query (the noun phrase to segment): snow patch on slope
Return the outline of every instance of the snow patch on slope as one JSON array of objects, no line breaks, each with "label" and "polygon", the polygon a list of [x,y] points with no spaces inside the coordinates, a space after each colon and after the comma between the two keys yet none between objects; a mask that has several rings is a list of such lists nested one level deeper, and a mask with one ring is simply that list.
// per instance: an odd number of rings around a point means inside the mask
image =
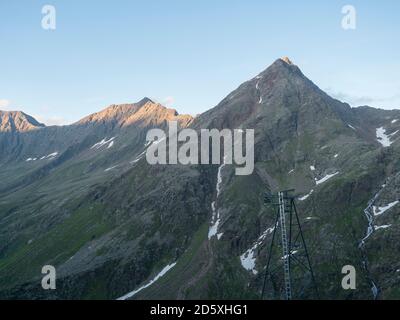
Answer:
[{"label": "snow patch on slope", "polygon": [[397,133],[398,131],[395,132],[390,135],[387,135],[386,133],[386,129],[385,129],[382,127],[376,129],[376,133],[377,141],[382,144],[383,147],[390,147],[393,142],[391,141],[391,137]]},{"label": "snow patch on slope", "polygon": [[349,124],[347,124],[349,128],[354,129],[352,130],[357,131],[357,129],[351,125]]},{"label": "snow patch on slope", "polygon": [[376,231],[382,229],[386,229],[392,226],[390,225],[382,225],[380,226],[376,225],[374,226],[375,230]]},{"label": "snow patch on slope", "polygon": [[132,297],[144,289],[149,287],[150,286],[162,277],[171,269],[177,264],[175,263],[168,265],[163,269],[162,269],[160,273],[155,276],[151,281],[139,288],[131,292],[130,292],[123,296],[117,299],[118,300],[126,300]]},{"label": "snow patch on slope", "polygon": [[113,137],[109,139],[105,138],[98,142],[94,144],[91,148],[92,149],[99,149],[104,146],[108,144],[108,147],[106,148],[111,148],[114,144],[114,139],[117,137]]},{"label": "snow patch on slope", "polygon": [[53,153],[46,156],[45,155],[45,159],[48,159],[53,158],[58,156],[58,152],[55,152]]},{"label": "snow patch on slope", "polygon": [[[57,157],[59,153],[57,152],[53,152],[55,153],[52,153],[48,155],[40,157],[39,160],[52,160],[56,157]],[[27,162],[36,161],[39,159],[35,157],[36,158],[29,158],[25,160]]]},{"label": "snow patch on slope", "polygon": [[[259,85],[260,81],[257,81],[256,85],[256,89],[258,92],[260,96],[259,99],[258,104],[261,104],[263,102],[263,98],[259,89]],[[260,79],[263,77],[258,77],[255,79]]]},{"label": "snow patch on slope", "polygon": [[118,165],[116,165],[111,167],[110,167],[104,170],[106,172],[110,171],[118,167]]},{"label": "snow patch on slope", "polygon": [[262,243],[264,241],[268,234],[270,234],[274,231],[275,227],[271,227],[273,228],[267,228],[250,249],[248,249],[245,253],[240,256],[242,267],[248,271],[250,271],[255,275],[258,273],[255,267],[256,258],[255,253],[257,249]]},{"label": "snow patch on slope", "polygon": [[372,234],[375,230],[374,225],[374,217],[373,206],[376,201],[387,185],[385,183],[380,190],[376,193],[372,199],[370,199],[368,203],[366,208],[364,209],[364,213],[368,221],[368,225],[366,235],[361,241],[359,245],[359,248],[363,248],[365,244],[365,242]]},{"label": "snow patch on slope", "polygon": [[252,272],[255,276],[257,274],[257,270],[255,268],[256,257],[255,256],[255,249],[251,248],[242,255],[240,257],[241,263],[243,268],[247,270]]},{"label": "snow patch on slope", "polygon": [[329,174],[328,174],[322,178],[318,180],[319,179],[315,179],[316,184],[319,185],[327,181],[333,177],[339,174],[339,172],[335,172],[337,173]]},{"label": "snow patch on slope", "polygon": [[392,208],[393,207],[397,205],[400,201],[395,201],[393,202],[388,204],[388,205],[381,207],[373,206],[373,210],[374,216],[378,216],[381,215]]},{"label": "snow patch on slope", "polygon": [[299,198],[298,200],[301,201],[305,201],[307,199],[313,194],[314,190],[311,190],[307,195],[303,195],[305,196]]},{"label": "snow patch on slope", "polygon": [[[216,207],[216,202],[218,199],[221,191],[222,179],[222,170],[225,166],[225,159],[226,161],[225,157],[224,160],[223,164],[219,167],[217,176],[216,193],[216,200],[211,203],[212,215],[211,225],[209,229],[208,238],[209,240],[218,233],[218,229],[220,222],[220,213],[218,209]],[[222,235],[216,238],[218,239],[219,240]]]}]

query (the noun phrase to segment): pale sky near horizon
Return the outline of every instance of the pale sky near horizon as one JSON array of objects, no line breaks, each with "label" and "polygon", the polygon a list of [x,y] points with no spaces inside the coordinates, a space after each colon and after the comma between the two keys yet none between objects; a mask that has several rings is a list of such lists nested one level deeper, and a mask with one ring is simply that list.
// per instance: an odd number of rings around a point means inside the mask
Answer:
[{"label": "pale sky near horizon", "polygon": [[[303,73],[329,94],[354,106],[367,104],[375,107],[400,109],[400,40],[400,0],[375,1],[352,0],[344,1],[333,0],[329,1],[310,0],[306,1],[232,0],[157,0],[139,1],[117,0],[111,1],[79,0],[0,0],[0,110],[22,110],[48,124],[64,124],[73,122],[110,104],[135,102],[146,96],[176,109],[181,113],[199,114],[213,107],[240,84],[259,73],[281,56],[288,56],[302,69]],[[41,29],[42,7],[48,3],[56,8],[56,30],[48,31]],[[342,6],[352,4],[357,12],[356,30],[343,30],[342,25]]]}]

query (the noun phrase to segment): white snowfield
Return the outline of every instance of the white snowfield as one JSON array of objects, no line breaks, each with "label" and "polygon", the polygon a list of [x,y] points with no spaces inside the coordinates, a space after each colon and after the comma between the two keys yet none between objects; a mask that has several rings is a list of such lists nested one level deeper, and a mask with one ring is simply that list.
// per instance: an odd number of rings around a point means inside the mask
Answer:
[{"label": "white snowfield", "polygon": [[333,177],[339,174],[341,172],[335,172],[337,173],[329,174],[328,174],[322,178],[318,180],[319,179],[315,179],[316,185],[319,185],[327,181]]},{"label": "white snowfield", "polygon": [[[391,225],[375,225],[375,216],[379,216],[399,203],[399,201],[395,201],[383,207],[374,206],[375,203],[385,189],[388,183],[386,181],[381,187],[379,191],[368,201],[368,206],[364,209],[364,213],[368,221],[368,225],[366,234],[359,244],[359,248],[363,248],[367,239],[375,232],[382,229],[383,230],[391,227]],[[371,280],[371,285],[372,285],[371,289],[373,294],[374,299],[376,299],[378,294],[378,289],[375,283]],[[365,260],[362,262],[367,263]]]},{"label": "white snowfield", "polygon": [[373,206],[373,210],[374,216],[378,216],[381,215],[392,208],[397,205],[400,201],[395,201],[393,202],[388,204],[388,205],[381,207]]},{"label": "white snowfield", "polygon": [[171,269],[177,264],[175,263],[168,265],[163,269],[162,269],[160,273],[155,276],[151,281],[139,288],[131,292],[130,292],[123,296],[117,299],[118,300],[126,300],[134,296],[138,293],[144,289],[149,287],[158,280],[162,277]]},{"label": "white snowfield", "polygon": [[395,123],[398,122],[398,119],[395,119],[390,122],[393,124]]},{"label": "white snowfield", "polygon": [[208,237],[209,241],[213,236],[217,235],[217,239],[219,240],[221,238],[222,234],[218,234],[218,229],[220,222],[220,215],[219,211],[216,207],[216,202],[219,197],[221,191],[222,179],[222,169],[226,166],[225,161],[225,157],[224,160],[223,164],[219,167],[218,171],[216,189],[216,199],[215,201],[211,203],[212,215],[211,225],[209,229]]},{"label": "white snowfield", "polygon": [[[263,102],[263,98],[260,92],[260,96],[259,99],[258,104],[261,104]],[[256,86],[256,90],[259,91],[259,81],[257,81]],[[256,79],[260,79],[263,77],[256,77]]]},{"label": "white snowfield", "polygon": [[212,216],[211,225],[209,229],[208,237],[209,241],[213,236],[217,235],[219,223],[220,223],[220,220],[218,216],[218,212],[215,207],[215,201],[213,201],[211,205],[212,211]]},{"label": "white snowfield", "polygon": [[376,129],[376,133],[377,141],[382,144],[383,147],[389,147],[395,141],[391,141],[391,138],[399,132],[399,130],[396,131],[391,134],[386,134],[386,129],[385,129],[382,127]]},{"label": "white snowfield", "polygon": [[54,153],[48,155],[44,157],[41,158],[45,159],[48,159],[53,158],[57,156],[58,156],[58,152],[54,152]]},{"label": "white snowfield", "polygon": [[314,165],[311,165],[310,168],[311,171],[315,171],[316,169]]},{"label": "white snowfield", "polygon": [[111,167],[110,167],[104,170],[106,172],[110,171],[118,167],[118,165],[116,165]]},{"label": "white snowfield", "polygon": [[305,201],[307,199],[313,194],[314,190],[312,189],[308,194],[303,196],[303,197],[298,198],[299,201]]},{"label": "white snowfield", "polygon": [[[56,157],[57,157],[59,153],[57,152],[53,152],[55,153],[52,153],[48,155],[40,157],[39,160],[52,160]],[[36,161],[39,159],[35,157],[36,158],[30,158],[26,159],[26,162]]]},{"label": "white snowfield", "polygon": [[98,142],[94,144],[91,148],[92,149],[99,149],[104,146],[107,145],[108,145],[108,149],[112,147],[114,145],[114,141],[116,137],[113,137],[109,139],[105,138]]},{"label": "white snowfield", "polygon": [[[368,201],[368,205],[367,206],[364,210],[364,214],[366,217],[368,221],[368,225],[367,230],[365,237],[361,240],[359,244],[359,248],[363,248],[367,239],[377,230],[385,228],[389,226],[378,226],[374,225],[373,205],[385,188],[387,184],[384,184],[380,190],[375,194],[373,198]],[[378,294],[378,289],[375,283],[371,279],[371,286],[372,284],[371,290],[373,294],[374,299],[376,299]],[[364,264],[368,263],[364,260]]]},{"label": "white snowfield", "polygon": [[390,228],[392,226],[390,225],[384,225],[378,226],[376,225],[374,226],[375,230],[384,229]]},{"label": "white snowfield", "polygon": [[352,130],[357,131],[357,129],[351,125],[349,124],[347,124],[349,128],[354,129]]},{"label": "white snowfield", "polygon": [[256,260],[255,253],[256,249],[260,246],[267,236],[267,235],[272,233],[274,231],[275,227],[270,227],[272,228],[267,228],[250,249],[248,249],[245,253],[240,256],[241,263],[244,269],[248,271],[250,271],[255,275],[258,273],[255,267]]},{"label": "white snowfield", "polygon": [[365,245],[365,241],[372,235],[375,230],[374,225],[374,221],[373,206],[375,202],[386,187],[385,183],[380,190],[375,194],[373,198],[368,201],[368,205],[367,206],[364,210],[364,214],[368,220],[368,224],[367,231],[365,236],[361,241],[359,245],[360,249],[361,248]]},{"label": "white snowfield", "polygon": [[255,276],[257,274],[257,270],[255,269],[255,265],[256,259],[254,250],[251,248],[242,255],[240,257],[241,263],[244,269],[245,269],[252,272]]},{"label": "white snowfield", "polygon": [[137,158],[132,161],[130,161],[130,164],[134,164],[140,161],[146,154],[146,151],[148,150],[144,150],[143,152],[136,157]]}]

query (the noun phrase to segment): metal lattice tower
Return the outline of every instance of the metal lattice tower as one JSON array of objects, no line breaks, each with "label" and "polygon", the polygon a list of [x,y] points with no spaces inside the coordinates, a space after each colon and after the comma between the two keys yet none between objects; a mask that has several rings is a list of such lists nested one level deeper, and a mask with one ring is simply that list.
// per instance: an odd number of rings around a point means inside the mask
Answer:
[{"label": "metal lattice tower", "polygon": [[290,254],[287,234],[286,225],[286,208],[284,196],[284,192],[278,192],[279,206],[279,218],[281,230],[282,255],[284,262],[284,288],[287,301],[292,298],[291,288],[290,271]]},{"label": "metal lattice tower", "polygon": [[[274,205],[277,209],[275,226],[270,245],[261,297],[264,297],[265,290],[268,277],[272,277],[280,268],[280,261],[283,261],[283,290],[285,298],[290,301],[293,297],[293,283],[292,266],[298,265],[306,272],[310,273],[315,292],[318,298],[318,291],[306,244],[304,238],[294,199],[296,198],[290,194],[295,190],[285,190],[277,193],[277,195],[266,194],[265,199],[265,203]],[[274,272],[270,271],[270,266],[274,250],[275,240],[277,229],[280,229],[281,239],[281,250],[282,256],[276,260],[278,265]],[[300,251],[305,259],[301,262]],[[295,228],[297,231],[297,235],[294,235]]]}]

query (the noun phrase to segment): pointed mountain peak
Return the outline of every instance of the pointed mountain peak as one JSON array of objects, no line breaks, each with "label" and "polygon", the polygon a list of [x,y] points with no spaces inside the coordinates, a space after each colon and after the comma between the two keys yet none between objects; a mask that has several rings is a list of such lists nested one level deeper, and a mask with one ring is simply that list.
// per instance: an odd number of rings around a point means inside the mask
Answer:
[{"label": "pointed mountain peak", "polygon": [[31,116],[28,115],[23,112],[19,111],[0,111],[0,132],[24,132],[45,127],[45,125],[39,122]]},{"label": "pointed mountain peak", "polygon": [[297,79],[301,78],[304,80],[309,81],[304,75],[298,66],[293,63],[292,60],[287,57],[283,57],[276,60],[268,67],[254,78],[253,77],[252,81],[258,80],[264,81],[268,79],[293,79],[297,78]]},{"label": "pointed mountain peak", "polygon": [[279,60],[281,60],[289,65],[293,65],[292,61],[288,58],[290,57],[284,56],[286,57],[283,57]]},{"label": "pointed mountain peak", "polygon": [[269,117],[273,114],[279,116],[284,109],[289,113],[297,114],[303,112],[311,117],[316,113],[324,114],[327,118],[333,116],[345,117],[349,108],[331,98],[302,73],[298,66],[292,63],[289,58],[281,58],[276,60],[273,64],[253,78],[245,82],[232,92],[213,109],[202,116],[201,119],[204,123],[217,116],[219,123],[233,127],[242,125],[244,121],[259,121],[253,119],[262,119],[262,114]]},{"label": "pointed mountain peak", "polygon": [[154,104],[154,101],[147,97],[144,97],[144,98],[140,100],[140,101],[135,104],[138,105],[142,106],[148,103],[150,103]]},{"label": "pointed mountain peak", "polygon": [[291,59],[285,56],[276,60],[267,70],[271,68],[273,68],[271,69],[277,68],[295,71],[302,71],[297,67],[299,66],[295,65]]}]

